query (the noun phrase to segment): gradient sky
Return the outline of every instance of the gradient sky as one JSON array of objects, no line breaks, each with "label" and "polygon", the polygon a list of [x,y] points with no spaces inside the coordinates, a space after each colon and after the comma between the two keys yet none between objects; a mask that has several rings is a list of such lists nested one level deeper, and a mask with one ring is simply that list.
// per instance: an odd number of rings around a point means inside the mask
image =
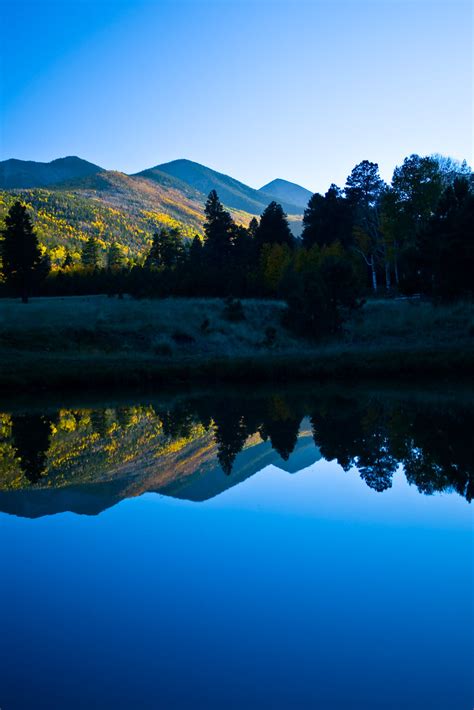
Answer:
[{"label": "gradient sky", "polygon": [[131,172],[180,157],[201,162],[256,187],[280,176],[316,190],[325,190],[331,182],[342,184],[355,163],[367,158],[379,163],[383,177],[389,180],[395,165],[412,152],[423,154],[439,152],[473,163],[473,13],[471,1],[405,0],[350,1],[250,0],[2,0],[0,159],[11,157],[46,161],[73,153],[107,168]]}]

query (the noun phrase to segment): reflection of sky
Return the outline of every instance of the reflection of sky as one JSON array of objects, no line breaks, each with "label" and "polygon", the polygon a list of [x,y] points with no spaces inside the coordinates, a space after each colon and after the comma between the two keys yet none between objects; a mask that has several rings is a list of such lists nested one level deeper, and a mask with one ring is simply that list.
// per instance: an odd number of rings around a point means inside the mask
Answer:
[{"label": "reflection of sky", "polygon": [[381,494],[370,490],[354,471],[345,474],[336,463],[319,462],[294,476],[271,467],[209,502],[199,504],[148,494],[91,518],[65,514],[33,521],[0,515],[2,567],[0,640],[2,703],[6,708],[30,707],[243,708],[391,708],[453,710],[472,707],[473,627],[473,568],[472,507],[456,495],[423,496],[407,485],[401,472],[395,475],[392,489]]},{"label": "reflection of sky", "polygon": [[342,520],[356,522],[369,519],[391,525],[404,524],[429,525],[468,528],[473,524],[472,506],[457,494],[420,495],[415,485],[409,486],[400,466],[393,478],[392,488],[382,493],[372,490],[360,479],[356,468],[346,473],[334,462],[321,460],[290,478],[287,473],[271,466],[208,504],[219,507],[240,506],[247,508],[258,507],[259,511],[316,516],[320,519]]}]

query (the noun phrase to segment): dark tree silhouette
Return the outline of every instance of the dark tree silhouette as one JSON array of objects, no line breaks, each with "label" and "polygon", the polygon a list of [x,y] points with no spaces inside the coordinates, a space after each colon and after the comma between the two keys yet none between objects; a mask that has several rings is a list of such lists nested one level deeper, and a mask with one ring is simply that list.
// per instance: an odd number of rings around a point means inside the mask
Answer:
[{"label": "dark tree silhouette", "polygon": [[356,228],[356,246],[358,253],[362,256],[370,270],[373,290],[377,291],[377,262],[381,252],[381,238],[379,214],[379,201],[384,188],[384,184],[379,174],[378,164],[365,160],[356,165],[347,179],[345,189],[345,195],[352,209],[354,224]]},{"label": "dark tree silhouette", "polygon": [[255,243],[260,250],[264,244],[278,244],[293,247],[295,242],[288,223],[287,217],[280,204],[274,201],[267,206],[262,215],[258,227],[255,231]]},{"label": "dark tree silhouette", "polygon": [[214,435],[217,446],[217,457],[220,465],[226,475],[230,475],[236,456],[242,450],[248,435],[241,407],[232,403],[220,401],[213,406]]},{"label": "dark tree silhouette", "polygon": [[260,434],[264,440],[270,439],[273,449],[275,449],[284,461],[288,460],[297,443],[298,435],[301,423],[302,417],[294,416],[290,415],[288,418],[274,419],[266,419],[263,424],[260,430]]},{"label": "dark tree silhouette", "polygon": [[153,240],[151,248],[145,260],[145,267],[149,269],[152,268],[173,268],[183,261],[184,257],[184,247],[182,238],[178,229],[162,228],[153,235]]},{"label": "dark tree silhouette", "polygon": [[34,484],[43,476],[46,463],[47,453],[50,445],[51,429],[52,424],[57,421],[57,416],[25,415],[15,415],[11,417],[12,436],[13,444],[20,462],[22,470],[29,481]]},{"label": "dark tree silhouette", "polygon": [[254,240],[259,226],[259,224],[258,220],[254,217],[253,217],[250,222],[248,228],[248,233]]},{"label": "dark tree silhouette", "polygon": [[13,204],[5,218],[5,227],[2,233],[1,250],[2,273],[8,286],[21,297],[23,303],[27,303],[33,289],[38,283],[46,277],[49,270],[49,261],[42,258],[40,247],[29,216],[24,205],[18,201]]},{"label": "dark tree silhouette", "polygon": [[212,190],[209,194],[205,207],[205,212],[206,220],[204,225],[204,229],[206,238],[204,248],[206,256],[210,264],[215,267],[227,266],[231,251],[234,232],[234,223],[229,212],[226,211],[221,203],[215,190]]},{"label": "dark tree silhouette", "polygon": [[441,198],[436,212],[419,238],[419,251],[423,258],[422,265],[423,282],[426,291],[430,291],[435,298],[452,299],[460,296],[471,297],[474,292],[474,195],[470,190],[469,183],[464,177],[454,181],[454,185],[448,187]]},{"label": "dark tree silhouette", "polygon": [[332,184],[324,196],[317,193],[310,198],[307,209],[304,211],[302,240],[305,247],[309,248],[316,244],[320,246],[328,245],[338,242],[345,248],[351,246],[353,241],[352,228],[352,210],[350,204],[344,197],[341,189]]}]

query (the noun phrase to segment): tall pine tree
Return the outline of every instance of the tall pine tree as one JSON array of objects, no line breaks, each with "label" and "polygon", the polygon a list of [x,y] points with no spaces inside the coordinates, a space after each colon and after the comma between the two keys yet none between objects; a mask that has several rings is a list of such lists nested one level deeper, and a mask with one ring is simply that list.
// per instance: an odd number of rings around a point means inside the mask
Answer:
[{"label": "tall pine tree", "polygon": [[206,256],[211,266],[220,268],[228,264],[232,246],[232,242],[234,234],[234,223],[229,212],[226,211],[221,203],[215,190],[212,190],[209,194],[205,207],[205,212],[206,220],[204,228],[206,238],[204,246]]},{"label": "tall pine tree", "polygon": [[264,211],[261,217],[260,223],[255,232],[255,241],[258,249],[262,248],[264,244],[273,244],[286,245],[293,248],[295,241],[288,224],[287,216],[278,202],[272,201]]},{"label": "tall pine tree", "polygon": [[47,261],[42,258],[40,247],[29,216],[24,205],[17,200],[10,209],[5,219],[5,228],[2,233],[1,251],[2,261],[2,274],[8,286],[21,297],[23,303],[27,303],[32,291],[39,281],[46,276],[49,270]]}]

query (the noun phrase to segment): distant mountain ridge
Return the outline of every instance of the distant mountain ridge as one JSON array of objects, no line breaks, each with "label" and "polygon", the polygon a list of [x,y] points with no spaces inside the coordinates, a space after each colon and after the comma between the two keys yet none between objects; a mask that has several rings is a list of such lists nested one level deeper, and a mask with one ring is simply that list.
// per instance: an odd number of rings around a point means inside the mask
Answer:
[{"label": "distant mountain ridge", "polygon": [[[162,226],[178,227],[186,237],[192,238],[196,233],[203,234],[204,206],[209,192],[214,188],[223,203],[238,224],[247,225],[253,216],[259,217],[272,200],[279,201],[288,215],[291,229],[297,237],[301,232],[303,208],[300,203],[304,188],[279,180],[274,182],[282,197],[252,188],[229,176],[188,160],[178,160],[156,166],[132,175],[105,169],[75,156],[70,156],[45,163],[12,159],[0,162],[0,224],[10,206],[19,198],[24,202],[31,214],[39,239],[49,250],[53,265],[62,263],[67,248],[75,261],[79,260],[83,243],[90,236],[95,236],[104,250],[114,241],[124,248],[126,254],[131,257],[142,254],[150,243],[152,234]],[[299,205],[283,199],[283,186],[290,196],[287,185],[300,201]]]},{"label": "distant mountain ridge", "polygon": [[303,210],[305,209],[313,193],[300,185],[278,178],[260,188],[259,192],[260,192],[266,195],[272,195],[280,201],[293,204]]},{"label": "distant mountain ridge", "polygon": [[[267,205],[278,196],[268,191],[254,189],[231,177],[200,164],[186,159],[178,159],[137,173],[136,176],[154,179],[156,174],[168,174],[191,186],[206,196],[211,190],[215,190],[224,204],[230,207],[253,214],[261,214]],[[281,203],[284,210],[289,214],[302,214],[301,204],[294,203],[284,198]]]},{"label": "distant mountain ridge", "polygon": [[65,181],[84,177],[104,171],[101,167],[75,156],[69,156],[53,160],[47,163],[41,162],[10,159],[0,162],[0,189],[21,189],[45,187]]}]

